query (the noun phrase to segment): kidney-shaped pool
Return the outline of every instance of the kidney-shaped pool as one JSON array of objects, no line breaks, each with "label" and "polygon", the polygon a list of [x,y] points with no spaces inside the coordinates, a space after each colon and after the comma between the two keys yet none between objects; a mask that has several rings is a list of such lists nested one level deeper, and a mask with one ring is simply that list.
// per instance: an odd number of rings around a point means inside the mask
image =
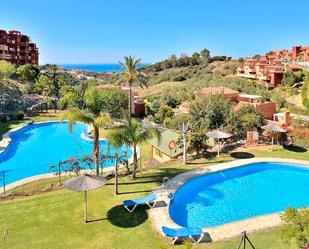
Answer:
[{"label": "kidney-shaped pool", "polygon": [[182,226],[189,227],[209,227],[216,226],[256,216],[283,211],[289,206],[297,208],[305,206],[309,206],[309,167],[299,165],[263,162],[250,164],[243,166],[198,176],[188,181],[177,190],[170,203],[169,210],[170,216],[174,222]]},{"label": "kidney-shaped pool", "polygon": [[[5,180],[6,184],[32,176],[48,173],[52,173],[49,169],[49,165],[57,164],[60,161],[75,156],[82,156],[91,154],[93,142],[82,139],[81,135],[87,127],[80,123],[75,124],[71,135],[68,130],[68,126],[66,122],[48,122],[44,123],[40,123],[22,127],[22,128],[12,132],[10,135],[11,141],[8,147],[0,155],[0,186],[3,186],[2,172],[5,171]],[[100,144],[101,148],[106,152],[108,148],[107,141],[101,139]],[[112,166],[115,162],[106,160],[104,163],[104,167]],[[128,151],[128,157],[130,157],[132,153],[130,149],[124,146],[120,149]],[[113,154],[114,149],[110,147],[110,153]]]}]

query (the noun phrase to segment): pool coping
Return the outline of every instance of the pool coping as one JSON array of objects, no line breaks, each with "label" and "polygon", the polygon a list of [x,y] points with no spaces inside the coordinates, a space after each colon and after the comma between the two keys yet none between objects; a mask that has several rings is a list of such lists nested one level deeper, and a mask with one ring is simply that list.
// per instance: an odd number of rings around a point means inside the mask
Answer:
[{"label": "pool coping", "polygon": [[[53,178],[57,177],[58,176],[53,173],[47,173],[45,174],[41,174],[28,177],[22,179],[5,185],[5,191],[8,191],[13,189],[38,180]],[[28,126],[30,126],[25,123],[23,123],[23,124],[8,131],[2,135],[2,139],[0,142],[0,156],[7,148],[11,142],[10,134]],[[34,124],[56,123],[61,123],[67,121],[60,121],[62,120],[57,121],[55,120],[53,121],[35,122]],[[115,170],[113,166],[108,166],[110,167],[106,167],[103,171],[106,173],[109,173]],[[141,150],[139,146],[137,146],[137,157],[139,160],[140,156],[140,150]],[[129,165],[134,163],[133,162],[133,152],[132,155],[129,159],[128,161]],[[87,173],[94,172],[91,170],[82,170],[80,173],[82,174]],[[4,186],[0,186],[0,194],[4,193]],[[99,140],[101,141],[106,140],[105,138],[100,138]],[[83,140],[88,142],[91,140],[87,140],[82,137]],[[119,166],[122,168],[125,166],[121,165]],[[132,147],[129,148],[133,151]],[[67,174],[61,174],[64,176]],[[69,173],[66,175],[70,175]]]},{"label": "pool coping", "polygon": [[[248,233],[273,228],[282,225],[282,222],[280,218],[282,212],[278,212],[254,217],[213,227],[203,228],[202,230],[209,235],[205,240],[208,242],[212,242],[235,238],[240,236],[243,231],[247,231]],[[273,158],[254,158],[250,159],[241,159],[225,163],[217,164],[185,172],[175,176],[170,180],[173,186],[172,191],[173,193],[186,182],[195,177],[205,174],[227,169],[239,167],[252,163],[266,162],[287,163],[302,165],[302,166],[309,167],[309,161],[293,159]],[[163,235],[161,228],[164,226],[175,228],[181,227],[170,218],[169,211],[169,205],[170,199],[166,196],[172,192],[162,188],[154,191],[158,197],[158,202],[164,202],[168,205],[163,205],[150,209],[149,214],[152,225],[156,231]]]}]

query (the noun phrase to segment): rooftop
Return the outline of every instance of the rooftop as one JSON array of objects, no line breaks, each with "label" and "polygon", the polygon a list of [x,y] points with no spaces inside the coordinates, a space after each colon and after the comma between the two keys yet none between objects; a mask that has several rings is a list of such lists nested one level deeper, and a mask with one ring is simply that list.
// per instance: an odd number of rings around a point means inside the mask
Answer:
[{"label": "rooftop", "polygon": [[205,95],[209,95],[226,94],[238,94],[239,92],[235,90],[225,87],[207,87],[202,89],[202,93]]}]

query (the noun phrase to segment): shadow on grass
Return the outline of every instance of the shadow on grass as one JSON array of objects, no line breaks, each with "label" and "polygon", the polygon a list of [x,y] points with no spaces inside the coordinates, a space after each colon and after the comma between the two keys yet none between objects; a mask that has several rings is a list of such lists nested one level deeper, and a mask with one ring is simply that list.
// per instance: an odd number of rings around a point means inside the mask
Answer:
[{"label": "shadow on grass", "polygon": [[107,213],[107,218],[109,222],[115,226],[123,228],[137,227],[143,223],[148,219],[148,215],[146,211],[147,208],[144,206],[139,206],[135,209],[133,213],[129,213],[124,207],[123,205],[119,205],[110,209]]},{"label": "shadow on grass", "polygon": [[256,157],[254,155],[254,154],[247,152],[233,152],[229,154],[231,155],[230,156],[236,159],[248,159]]},{"label": "shadow on grass", "polygon": [[307,149],[304,148],[299,146],[293,145],[283,145],[283,148],[290,151],[295,152],[302,153],[307,152]]}]

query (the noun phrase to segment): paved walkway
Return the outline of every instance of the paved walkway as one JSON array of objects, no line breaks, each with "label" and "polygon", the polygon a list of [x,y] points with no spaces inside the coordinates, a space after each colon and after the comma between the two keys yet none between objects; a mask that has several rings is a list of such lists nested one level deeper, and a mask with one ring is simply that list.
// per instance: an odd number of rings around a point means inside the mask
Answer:
[{"label": "paved walkway", "polygon": [[[219,164],[183,173],[176,176],[170,180],[172,187],[162,187],[154,191],[159,196],[158,203],[165,203],[168,205],[160,205],[157,207],[150,210],[150,217],[155,230],[162,234],[161,227],[164,226],[172,227],[176,228],[180,226],[173,222],[170,218],[168,209],[170,200],[167,195],[173,193],[184,183],[189,179],[196,176],[225,169],[242,166],[250,163],[263,162],[276,162],[300,164],[309,167],[309,161],[288,159],[270,158],[253,158],[251,159],[246,159],[236,160],[231,162]],[[243,231],[252,232],[276,227],[281,225],[280,213],[276,213],[254,217],[247,219],[218,226],[209,228],[204,228],[203,231],[209,234],[204,241],[218,241],[240,236]]]}]

